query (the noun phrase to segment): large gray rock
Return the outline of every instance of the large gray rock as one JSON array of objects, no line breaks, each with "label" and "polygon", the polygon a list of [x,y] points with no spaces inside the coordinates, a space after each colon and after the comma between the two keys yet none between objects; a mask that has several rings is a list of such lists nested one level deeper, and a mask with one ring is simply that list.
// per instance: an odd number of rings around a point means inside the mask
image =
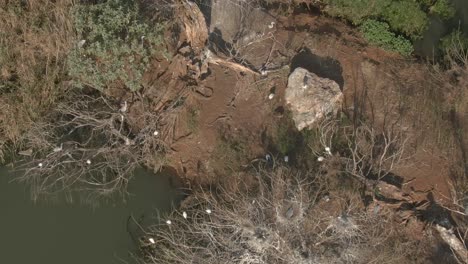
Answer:
[{"label": "large gray rock", "polygon": [[248,65],[253,70],[260,70],[265,63],[269,60],[270,51],[276,41],[270,36],[276,29],[276,18],[259,8],[254,7],[253,0],[212,0],[209,11],[210,31],[210,40],[215,52],[221,51],[224,56],[234,56],[238,61],[242,61],[244,65]]},{"label": "large gray rock", "polygon": [[289,108],[292,113],[292,117],[296,126],[299,131],[305,128],[312,128],[329,115],[335,115],[341,107],[343,96],[338,84],[334,81],[326,78],[322,78],[313,73],[303,68],[296,68],[290,75],[288,81],[288,85],[285,92],[285,99]]},{"label": "large gray rock", "polygon": [[264,36],[267,32],[272,31],[271,22],[275,22],[275,18],[259,8],[253,7],[249,0],[211,0],[210,21],[210,33],[219,33],[225,42],[232,43],[236,42],[240,45],[245,45],[259,38],[260,36]]}]

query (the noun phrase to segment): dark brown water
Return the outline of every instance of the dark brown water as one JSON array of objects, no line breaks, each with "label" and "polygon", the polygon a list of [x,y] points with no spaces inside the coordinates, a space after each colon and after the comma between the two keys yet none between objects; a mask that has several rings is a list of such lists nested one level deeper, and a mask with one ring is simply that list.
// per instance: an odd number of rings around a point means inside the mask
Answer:
[{"label": "dark brown water", "polygon": [[181,196],[171,183],[169,175],[154,175],[143,170],[137,171],[128,189],[132,194],[128,199],[127,204],[116,200],[114,204],[105,204],[93,209],[89,205],[67,203],[63,200],[32,203],[28,192],[23,185],[16,183],[10,183],[11,175],[5,168],[0,168],[0,264],[102,264],[125,263],[121,260],[134,263],[128,252],[135,251],[135,245],[127,230],[127,220],[131,213],[137,219],[143,219],[147,221],[155,221],[157,216],[156,211],[164,212],[169,210],[173,204],[177,203]]}]

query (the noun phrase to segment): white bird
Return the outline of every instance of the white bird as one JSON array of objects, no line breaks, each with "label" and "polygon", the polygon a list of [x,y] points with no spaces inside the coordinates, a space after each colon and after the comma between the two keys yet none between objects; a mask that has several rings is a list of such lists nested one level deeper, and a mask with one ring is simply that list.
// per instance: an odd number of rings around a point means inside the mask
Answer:
[{"label": "white bird", "polygon": [[127,101],[123,101],[125,102],[121,105],[120,112],[125,113],[127,111],[128,107]]},{"label": "white bird", "polygon": [[38,165],[41,169],[43,167],[43,163],[39,163]]},{"label": "white bird", "polygon": [[157,130],[153,132],[154,137],[155,136],[158,136],[159,134],[159,130],[158,132]]},{"label": "white bird", "polygon": [[62,151],[63,147],[63,143],[60,143],[62,144],[58,147],[55,147],[53,150],[53,152],[58,152]]},{"label": "white bird", "polygon": [[213,212],[209,209],[207,209],[205,210],[207,214],[211,214]]},{"label": "white bird", "polygon": [[186,219],[187,219],[187,213],[184,211],[182,214],[183,218]]},{"label": "white bird", "polygon": [[317,158],[317,160],[318,162],[322,162],[324,159],[325,158],[321,156]]},{"label": "white bird", "polygon": [[171,220],[167,220],[166,223],[167,225],[171,225],[172,223],[172,221]]},{"label": "white bird", "polygon": [[86,159],[86,164],[90,165],[91,164],[91,160],[89,158],[87,161]]},{"label": "white bird", "polygon": [[86,40],[82,39],[84,40],[80,40],[77,44],[78,48],[82,48],[86,42]]},{"label": "white bird", "polygon": [[149,238],[149,242],[153,244],[155,244],[155,240],[153,238]]},{"label": "white bird", "polygon": [[272,100],[274,98],[275,94],[274,93],[270,93],[268,97],[269,100]]},{"label": "white bird", "polygon": [[326,147],[325,150],[325,151],[328,155],[332,155],[330,147]]},{"label": "white bird", "polygon": [[270,29],[272,29],[274,27],[275,23],[273,20],[268,27]]}]

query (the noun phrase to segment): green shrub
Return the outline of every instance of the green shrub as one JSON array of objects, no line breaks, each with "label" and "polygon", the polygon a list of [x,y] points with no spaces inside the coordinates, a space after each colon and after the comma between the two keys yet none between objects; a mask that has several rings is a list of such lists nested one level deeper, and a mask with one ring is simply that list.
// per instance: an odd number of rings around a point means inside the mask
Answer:
[{"label": "green shrub", "polygon": [[355,25],[360,25],[367,19],[375,19],[387,21],[392,31],[396,31],[414,39],[416,39],[420,37],[426,28],[428,23],[428,17],[422,8],[433,3],[429,0],[420,0],[416,2],[412,0],[403,0],[399,1],[387,0],[322,0],[326,5],[325,12],[332,16],[344,18]]},{"label": "green shrub", "polygon": [[330,15],[335,17],[339,17],[347,19],[355,25],[361,24],[366,18],[371,17],[377,17],[381,15],[387,6],[388,6],[393,2],[390,0],[352,0],[354,1],[346,0],[323,0],[327,5],[326,12]]},{"label": "green shrub", "polygon": [[387,23],[369,19],[362,24],[360,28],[365,38],[372,44],[381,47],[386,50],[393,51],[397,52],[403,55],[410,55],[413,51],[413,47],[411,42],[407,39],[401,36],[397,36],[392,32],[390,31],[390,27]]},{"label": "green shrub", "polygon": [[394,2],[386,8],[382,16],[383,19],[388,22],[392,30],[400,32],[414,39],[417,39],[421,37],[423,32],[426,30],[428,23],[428,17],[426,13],[422,11],[418,3],[408,0],[404,1],[398,1]]},{"label": "green shrub", "polygon": [[425,9],[426,9],[433,5],[434,1],[435,0],[417,0],[418,3]]},{"label": "green shrub", "polygon": [[74,9],[74,23],[80,42],[68,57],[68,69],[75,85],[79,87],[90,86],[101,91],[109,85],[116,82],[122,83],[131,90],[135,91],[139,89],[142,77],[149,64],[150,58],[156,51],[155,46],[161,43],[161,25],[151,28],[142,20],[136,0],[109,0],[95,5],[77,5]]},{"label": "green shrub", "polygon": [[430,8],[430,13],[434,14],[445,20],[447,20],[453,18],[456,12],[456,10],[452,4],[447,0],[439,0],[431,7]]}]

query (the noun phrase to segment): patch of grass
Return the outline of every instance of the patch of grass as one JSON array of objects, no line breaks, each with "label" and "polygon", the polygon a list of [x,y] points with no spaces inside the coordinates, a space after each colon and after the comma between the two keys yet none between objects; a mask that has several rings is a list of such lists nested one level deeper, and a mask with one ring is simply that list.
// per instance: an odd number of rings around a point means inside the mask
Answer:
[{"label": "patch of grass", "polygon": [[84,4],[75,6],[73,10],[73,22],[79,41],[68,57],[68,70],[74,84],[79,87],[89,86],[101,91],[111,84],[118,82],[123,84],[132,91],[140,90],[140,83],[144,73],[149,65],[151,56],[158,52],[157,47],[162,41],[161,35],[162,25],[148,25],[140,13],[137,1],[133,0],[128,1],[122,0],[109,0],[95,5]]},{"label": "patch of grass", "polygon": [[280,153],[284,156],[289,154],[300,147],[297,145],[301,142],[298,141],[298,134],[297,130],[294,125],[294,122],[289,118],[285,118],[288,120],[282,120],[278,125],[276,130],[276,134],[274,140],[275,146]]},{"label": "patch of grass", "polygon": [[50,1],[46,0],[37,0],[35,1],[0,1],[0,121],[0,145],[17,148],[22,134],[33,126],[34,122],[41,118],[48,109],[55,104],[65,91],[64,81],[66,76],[65,65],[65,58],[74,40],[74,32],[70,13],[73,1],[69,0]]},{"label": "patch of grass", "polygon": [[249,155],[248,143],[240,137],[234,138],[224,138],[219,140],[213,153],[212,157],[216,164],[215,169],[222,175],[228,175],[233,172],[237,171],[246,163],[246,159],[250,156]]}]

